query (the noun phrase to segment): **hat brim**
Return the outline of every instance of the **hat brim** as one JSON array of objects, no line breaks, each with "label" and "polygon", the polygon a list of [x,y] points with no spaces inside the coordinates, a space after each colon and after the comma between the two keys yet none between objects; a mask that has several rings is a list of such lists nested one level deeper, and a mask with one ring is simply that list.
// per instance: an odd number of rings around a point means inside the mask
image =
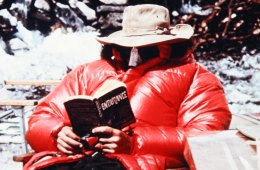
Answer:
[{"label": "hat brim", "polygon": [[183,41],[187,40],[191,38],[193,34],[193,29],[188,29],[187,31],[187,26],[186,24],[183,30],[181,29],[178,30],[178,33],[174,34],[149,34],[130,36],[126,36],[124,35],[122,30],[120,31],[115,32],[106,37],[98,37],[96,38],[98,42],[100,42],[102,44],[116,44],[121,46],[132,47],[136,47],[145,46],[163,43],[167,42],[172,43],[180,42]]}]

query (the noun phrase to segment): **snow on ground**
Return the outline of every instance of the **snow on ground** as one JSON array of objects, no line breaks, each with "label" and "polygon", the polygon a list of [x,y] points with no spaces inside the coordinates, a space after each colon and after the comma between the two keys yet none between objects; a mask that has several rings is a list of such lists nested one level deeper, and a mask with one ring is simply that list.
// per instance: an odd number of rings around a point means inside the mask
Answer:
[{"label": "snow on ground", "polygon": [[218,62],[214,61],[199,61],[199,63],[203,65],[208,69],[214,73],[221,81],[223,85],[229,105],[229,107],[232,113],[241,114],[255,113],[260,112],[260,54],[257,54],[253,56],[248,55],[244,55],[240,61],[234,61],[231,57],[220,60]]},{"label": "snow on ground", "polygon": [[38,46],[33,48],[29,51],[17,51],[14,56],[6,55],[2,49],[0,49],[0,69],[1,79],[4,80],[8,79],[19,80],[25,79],[30,80],[48,80],[52,79],[55,80],[60,79],[66,73],[67,67],[72,68],[79,64],[91,61],[98,58],[100,46],[95,39],[96,33],[77,33],[63,34],[60,30],[56,30],[55,32],[43,39],[39,35],[39,38],[32,43],[38,43]]}]

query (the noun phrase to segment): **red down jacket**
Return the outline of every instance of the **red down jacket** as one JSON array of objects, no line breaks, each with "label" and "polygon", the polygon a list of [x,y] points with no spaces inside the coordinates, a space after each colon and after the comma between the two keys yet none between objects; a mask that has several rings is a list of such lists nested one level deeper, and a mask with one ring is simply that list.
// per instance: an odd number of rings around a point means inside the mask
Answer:
[{"label": "red down jacket", "polygon": [[68,117],[63,104],[64,99],[69,96],[78,94],[89,95],[93,94],[99,85],[107,79],[118,79],[126,83],[130,100],[137,122],[133,130],[134,140],[135,138],[134,149],[130,155],[122,154],[117,154],[111,155],[121,161],[127,169],[133,169],[158,170],[181,166],[185,164],[184,153],[185,133],[189,132],[212,130],[223,130],[229,127],[231,116],[225,97],[222,85],[214,75],[199,65],[193,62],[167,62],[167,64],[160,64],[153,63],[154,67],[150,67],[145,63],[133,69],[130,69],[125,72],[121,71],[117,71],[106,60],[99,60],[78,67],[69,73],[64,79],[45,99],[41,101],[29,120],[29,127],[26,136],[28,141],[32,148],[38,152],[46,150],[57,150],[55,143],[57,133],[65,125],[70,125]]}]

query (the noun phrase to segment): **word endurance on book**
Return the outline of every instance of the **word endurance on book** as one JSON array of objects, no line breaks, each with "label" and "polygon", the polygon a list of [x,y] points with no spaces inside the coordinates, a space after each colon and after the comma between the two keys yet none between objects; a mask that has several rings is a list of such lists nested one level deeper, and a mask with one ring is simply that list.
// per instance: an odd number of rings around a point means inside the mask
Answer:
[{"label": "word endurance on book", "polygon": [[114,128],[121,129],[135,122],[135,118],[131,107],[127,93],[126,86],[124,83],[117,80],[106,80],[97,90],[93,96],[79,95],[75,96],[71,96],[63,103],[69,116],[72,126],[73,130],[77,135],[81,137],[88,136],[91,134],[91,130],[95,127],[105,125],[109,126]]}]

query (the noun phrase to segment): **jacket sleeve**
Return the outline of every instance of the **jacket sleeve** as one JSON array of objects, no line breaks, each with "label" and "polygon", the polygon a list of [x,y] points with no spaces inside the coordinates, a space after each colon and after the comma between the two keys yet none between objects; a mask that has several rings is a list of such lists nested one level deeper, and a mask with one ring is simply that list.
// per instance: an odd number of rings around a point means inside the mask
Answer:
[{"label": "jacket sleeve", "polygon": [[79,94],[81,88],[82,90],[83,83],[78,83],[82,78],[79,73],[83,67],[79,67],[69,73],[58,86],[41,101],[40,101],[32,115],[30,117],[28,123],[28,129],[26,134],[26,138],[28,142],[34,150],[38,152],[45,150],[57,150],[55,142],[56,140],[56,136],[59,131],[62,127],[66,125],[71,125],[68,118],[63,104],[64,100],[69,96]]},{"label": "jacket sleeve", "polygon": [[218,130],[223,130],[228,128],[231,120],[231,114],[228,107],[222,85],[219,81],[213,74],[202,68],[198,67],[197,71],[195,72],[193,80],[189,89],[179,107],[178,114],[177,127],[161,126],[162,127],[154,126],[142,125],[134,127],[134,133],[135,143],[132,152],[134,154],[140,154],[151,153],[166,156],[166,168],[180,166],[185,162],[183,154],[185,141],[185,134],[188,133],[197,131]]},{"label": "jacket sleeve", "polygon": [[228,104],[225,95],[224,90],[219,80],[211,73],[201,67],[199,67],[196,73],[192,84],[188,93],[182,103],[180,107],[178,118],[178,124],[185,128],[186,132],[200,131],[213,130],[224,130],[228,129],[230,124],[231,118],[231,113],[228,107]]}]

